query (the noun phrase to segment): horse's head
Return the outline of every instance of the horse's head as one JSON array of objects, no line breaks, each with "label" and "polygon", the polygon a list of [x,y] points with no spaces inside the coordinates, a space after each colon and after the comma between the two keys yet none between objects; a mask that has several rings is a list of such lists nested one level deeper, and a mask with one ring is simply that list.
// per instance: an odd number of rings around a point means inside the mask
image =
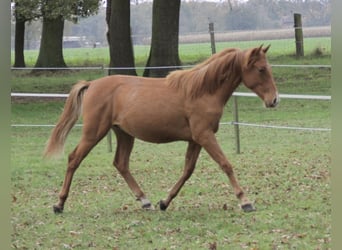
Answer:
[{"label": "horse's head", "polygon": [[266,58],[266,53],[270,46],[270,45],[263,49],[262,46],[245,51],[244,61],[242,69],[242,80],[245,86],[250,89],[258,95],[264,102],[266,107],[274,107],[278,104],[279,100],[278,92],[272,74],[271,68]]}]

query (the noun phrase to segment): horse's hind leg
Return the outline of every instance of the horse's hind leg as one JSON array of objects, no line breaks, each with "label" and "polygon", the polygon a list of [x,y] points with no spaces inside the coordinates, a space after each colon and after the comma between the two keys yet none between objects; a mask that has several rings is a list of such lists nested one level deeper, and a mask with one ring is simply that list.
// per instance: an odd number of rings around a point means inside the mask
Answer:
[{"label": "horse's hind leg", "polygon": [[102,126],[98,125],[97,129],[94,128],[97,126],[86,129],[86,125],[85,125],[82,133],[82,137],[79,143],[75,149],[69,154],[68,161],[68,165],[65,177],[62,188],[59,195],[59,200],[58,204],[54,205],[53,209],[55,213],[59,213],[63,212],[65,202],[68,196],[73,177],[74,174],[77,169],[82,161],[96,144],[103,138],[108,131],[111,125]]},{"label": "horse's hind leg", "polygon": [[131,174],[129,168],[129,159],[134,143],[134,138],[126,133],[118,127],[112,127],[116,135],[117,141],[117,145],[115,157],[113,164],[125,180],[129,187],[136,197],[136,198],[142,202],[142,208],[149,209],[153,208],[150,201],[148,200],[143,192],[134,178]]},{"label": "horse's hind leg", "polygon": [[202,147],[198,144],[194,142],[189,142],[186,155],[185,165],[184,169],[183,174],[176,184],[173,187],[169,193],[169,194],[166,200],[164,200],[160,201],[159,205],[161,210],[166,210],[173,198],[175,198],[182,187],[187,180],[189,179],[193,172],[200,152]]}]

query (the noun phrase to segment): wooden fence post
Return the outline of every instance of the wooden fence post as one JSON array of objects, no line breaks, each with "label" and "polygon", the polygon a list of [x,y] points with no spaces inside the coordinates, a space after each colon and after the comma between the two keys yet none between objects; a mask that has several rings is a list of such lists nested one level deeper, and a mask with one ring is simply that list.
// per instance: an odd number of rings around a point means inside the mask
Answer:
[{"label": "wooden fence post", "polygon": [[234,121],[235,134],[236,140],[236,150],[237,154],[240,154],[240,138],[239,123],[238,108],[238,104],[237,100],[238,98],[237,96],[233,96],[233,101],[234,109],[233,107]]},{"label": "wooden fence post", "polygon": [[[110,129],[107,134],[107,148],[109,153],[113,151],[112,146],[112,130]],[[105,69],[104,71],[104,74],[110,75],[110,69],[108,69],[107,73]]]},{"label": "wooden fence post", "polygon": [[215,54],[216,52],[215,38],[214,35],[214,24],[213,22],[209,22],[209,31],[210,35],[211,45],[212,54]]},{"label": "wooden fence post", "polygon": [[301,14],[298,13],[294,13],[294,24],[295,34],[296,52],[296,56],[299,57],[303,57],[304,55],[304,51],[303,36],[302,23]]},{"label": "wooden fence post", "polygon": [[108,152],[112,152],[112,138],[111,129],[110,129],[107,134],[107,138],[108,148]]}]

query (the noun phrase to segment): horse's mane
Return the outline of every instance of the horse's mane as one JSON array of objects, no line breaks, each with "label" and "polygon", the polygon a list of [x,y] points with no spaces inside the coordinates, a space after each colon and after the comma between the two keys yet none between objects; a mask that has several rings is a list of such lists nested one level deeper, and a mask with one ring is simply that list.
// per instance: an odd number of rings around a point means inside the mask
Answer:
[{"label": "horse's mane", "polygon": [[170,73],[166,79],[166,84],[177,89],[183,89],[189,98],[196,98],[201,96],[206,93],[213,94],[224,82],[228,82],[232,84],[236,84],[240,83],[242,57],[239,49],[231,48],[222,51],[213,55],[203,62],[190,69],[184,70],[177,70]]}]

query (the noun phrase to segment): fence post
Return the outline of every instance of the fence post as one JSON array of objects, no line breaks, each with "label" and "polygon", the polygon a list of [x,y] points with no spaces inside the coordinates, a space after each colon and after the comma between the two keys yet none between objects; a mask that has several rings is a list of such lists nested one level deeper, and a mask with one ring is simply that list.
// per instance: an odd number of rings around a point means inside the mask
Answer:
[{"label": "fence post", "polygon": [[214,35],[214,24],[213,22],[209,22],[209,31],[210,35],[211,45],[212,54],[215,54],[216,52],[215,38]]},{"label": "fence post", "polygon": [[240,154],[240,141],[239,124],[238,107],[237,96],[233,96],[233,101],[234,109],[233,107],[234,122],[233,120],[235,130],[236,142],[236,150],[237,154]]},{"label": "fence post", "polygon": [[111,129],[110,129],[107,134],[107,138],[108,148],[108,152],[112,152],[112,136]]},{"label": "fence post", "polygon": [[[107,146],[109,154],[111,151],[112,153],[112,130],[110,129],[107,133],[107,144],[108,144]],[[104,68],[104,65],[103,67],[104,71],[104,75],[110,75],[110,71],[108,68],[107,72]]]},{"label": "fence post", "polygon": [[294,24],[295,34],[296,52],[296,56],[299,57],[303,57],[304,55],[304,51],[303,36],[302,23],[301,14],[298,13],[294,13]]}]

